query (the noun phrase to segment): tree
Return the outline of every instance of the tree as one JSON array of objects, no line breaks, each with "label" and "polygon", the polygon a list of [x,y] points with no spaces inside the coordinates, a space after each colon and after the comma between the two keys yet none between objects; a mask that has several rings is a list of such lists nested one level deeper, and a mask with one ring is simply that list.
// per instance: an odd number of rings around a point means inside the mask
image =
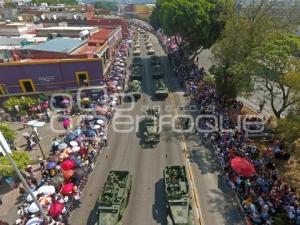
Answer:
[{"label": "tree", "polygon": [[298,53],[300,49],[300,39],[298,36],[288,33],[276,33],[269,36],[268,40],[260,46],[254,49],[248,57],[241,64],[237,65],[235,69],[232,70],[243,79],[252,80],[256,83],[261,85],[266,92],[271,104],[272,110],[274,114],[277,118],[280,118],[283,112],[289,107],[295,106],[300,100],[300,62],[294,55]]},{"label": "tree", "polygon": [[286,118],[279,119],[278,121],[277,132],[283,141],[290,144],[294,143],[296,140],[300,138],[300,103],[295,110],[290,112],[287,116]]},{"label": "tree", "polygon": [[11,128],[8,124],[4,123],[0,123],[0,130],[2,133],[4,137],[8,142],[13,143],[15,141],[16,135],[15,131],[11,129]]},{"label": "tree", "polygon": [[[12,153],[12,157],[16,164],[19,169],[19,170],[23,171],[31,162],[31,160],[28,154],[29,153],[27,153],[23,151],[16,151]],[[2,156],[1,158],[0,156],[0,175],[6,176],[10,176],[15,174],[15,172],[13,168],[10,163],[10,162],[6,156]]]},{"label": "tree", "polygon": [[229,97],[235,97],[244,90],[251,91],[250,79],[242,79],[232,72],[232,68],[237,64],[243,62],[251,52],[255,48],[265,41],[268,35],[266,35],[274,30],[277,26],[269,12],[273,1],[261,0],[260,4],[250,4],[241,9],[238,8],[234,5],[229,6],[224,30],[223,31],[222,36],[213,47],[212,50],[216,64],[211,68],[210,72],[216,76],[216,83],[218,91]]},{"label": "tree", "polygon": [[99,1],[101,2],[95,2],[93,3],[95,8],[99,8],[104,9],[110,11],[118,11],[119,7],[118,8],[118,3],[114,2],[103,2]]},{"label": "tree", "polygon": [[174,36],[177,44],[181,52],[186,60],[191,61],[205,49],[210,48],[220,36],[224,24],[220,17],[224,10],[226,1],[216,0],[160,0],[156,2],[156,7],[150,20],[155,28],[156,27],[161,26],[165,33],[170,36]]}]

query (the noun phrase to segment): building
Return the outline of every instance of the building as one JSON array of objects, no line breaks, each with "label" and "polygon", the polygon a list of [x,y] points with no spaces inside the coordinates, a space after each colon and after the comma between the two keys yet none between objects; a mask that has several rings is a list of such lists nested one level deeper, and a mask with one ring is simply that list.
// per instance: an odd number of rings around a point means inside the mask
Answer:
[{"label": "building", "polygon": [[0,24],[0,36],[4,36],[8,37],[13,36],[18,37],[22,35],[34,32],[37,28],[41,28],[42,26],[41,24],[25,23],[3,23],[5,24]]},{"label": "building", "polygon": [[44,60],[4,63],[0,63],[0,96],[3,97],[14,94],[22,94],[47,93],[55,91],[55,92],[78,89],[79,87],[89,85],[100,85],[100,82],[103,81],[103,76],[102,59],[59,59],[57,60]]},{"label": "building", "polygon": [[55,35],[57,36],[64,37],[81,38],[88,35],[89,36],[94,33],[98,30],[98,28],[94,26],[95,27],[77,27],[60,26],[56,27],[53,27],[39,28],[35,30],[36,36],[41,37],[51,37],[51,35]]}]

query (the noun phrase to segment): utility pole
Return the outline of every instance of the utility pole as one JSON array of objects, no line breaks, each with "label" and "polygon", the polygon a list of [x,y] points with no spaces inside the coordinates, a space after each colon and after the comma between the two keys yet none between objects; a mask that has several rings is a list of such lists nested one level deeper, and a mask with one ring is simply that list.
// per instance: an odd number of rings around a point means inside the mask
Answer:
[{"label": "utility pole", "polygon": [[22,183],[24,187],[28,192],[39,209],[39,211],[42,215],[47,223],[48,219],[48,218],[42,207],[38,201],[37,200],[35,196],[30,189],[26,181],[15,163],[10,154],[8,149],[6,149],[5,145],[8,146],[6,145],[8,144],[3,144],[3,140],[6,141],[3,136],[2,132],[0,130],[0,135],[1,139],[0,140],[0,146],[5,154],[5,155],[9,160]]}]

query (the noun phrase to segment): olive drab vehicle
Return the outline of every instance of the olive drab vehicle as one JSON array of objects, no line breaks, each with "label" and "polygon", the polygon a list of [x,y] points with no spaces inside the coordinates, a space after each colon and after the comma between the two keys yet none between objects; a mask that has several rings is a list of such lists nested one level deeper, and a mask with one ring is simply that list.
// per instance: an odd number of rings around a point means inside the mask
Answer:
[{"label": "olive drab vehicle", "polygon": [[163,78],[163,76],[162,69],[160,64],[155,64],[157,65],[153,65],[152,68],[152,75],[153,79],[159,79]]},{"label": "olive drab vehicle", "polygon": [[154,93],[156,97],[161,98],[166,98],[168,95],[168,88],[164,80],[165,79],[160,79],[156,81],[155,82],[155,91]]},{"label": "olive drab vehicle", "polygon": [[150,60],[151,58],[151,65],[156,65],[160,64],[159,56],[151,56]]},{"label": "olive drab vehicle", "polygon": [[189,186],[186,171],[184,166],[175,165],[173,166],[166,166],[163,172],[166,198],[168,211],[167,222],[168,225],[194,225],[194,221],[192,209],[192,204],[191,199],[189,195]]},{"label": "olive drab vehicle", "polygon": [[103,191],[96,204],[97,209],[97,221],[94,225],[122,225],[121,220],[123,214],[127,206],[131,190],[132,182],[132,177],[128,171],[110,171],[107,178],[106,182],[105,182]]},{"label": "olive drab vehicle", "polygon": [[133,80],[142,80],[142,67],[139,65],[134,65],[136,64],[132,65],[131,70],[131,74],[130,79]]},{"label": "olive drab vehicle", "polygon": [[133,57],[132,61],[132,65],[135,66],[142,66],[141,59],[140,57]]},{"label": "olive drab vehicle", "polygon": [[128,89],[126,91],[127,96],[128,94],[128,98],[131,98],[131,96],[133,97],[135,101],[139,99],[140,97],[141,99],[141,82],[138,80],[132,80],[128,82]]},{"label": "olive drab vehicle", "polygon": [[159,113],[158,109],[150,108],[147,110],[147,114],[143,121],[144,125],[143,130],[143,134],[144,144],[146,145],[150,145],[153,147],[155,147],[157,143],[158,143],[160,139],[159,126]]}]

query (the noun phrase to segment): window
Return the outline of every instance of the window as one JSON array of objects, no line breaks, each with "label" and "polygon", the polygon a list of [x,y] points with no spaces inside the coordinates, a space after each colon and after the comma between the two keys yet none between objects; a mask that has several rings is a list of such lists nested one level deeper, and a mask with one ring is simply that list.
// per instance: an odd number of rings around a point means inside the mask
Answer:
[{"label": "window", "polygon": [[79,86],[89,86],[89,75],[87,71],[83,71],[79,72],[76,72],[76,77],[78,85]]},{"label": "window", "polygon": [[0,84],[0,95],[4,95],[9,93],[8,92],[5,86],[6,85]]},{"label": "window", "polygon": [[19,80],[20,85],[23,92],[35,92],[35,87],[33,83],[32,79],[21,79],[23,80]]}]

